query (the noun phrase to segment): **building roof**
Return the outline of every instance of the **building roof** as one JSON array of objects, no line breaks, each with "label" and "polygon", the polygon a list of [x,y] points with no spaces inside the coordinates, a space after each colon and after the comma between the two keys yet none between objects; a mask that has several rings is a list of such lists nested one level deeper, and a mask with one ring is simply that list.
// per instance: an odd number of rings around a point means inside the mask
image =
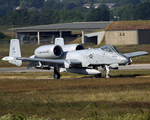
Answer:
[{"label": "building roof", "polygon": [[[93,4],[93,5],[94,8],[98,8],[101,4],[105,4],[109,9],[111,9],[116,5],[118,4],[116,3],[100,3],[96,4]],[[83,7],[88,8],[90,8],[90,4],[84,4]]]},{"label": "building roof", "polygon": [[112,22],[77,22],[73,23],[68,23],[56,24],[46,25],[34,26],[28,27],[16,28],[12,28],[8,30],[13,30],[15,32],[35,32],[40,31],[38,32],[54,31],[90,31],[103,29],[107,28],[107,26]]},{"label": "building roof", "polygon": [[145,20],[143,21],[141,20],[137,21],[120,21],[112,22],[109,26],[107,30],[129,30],[144,29],[150,29],[150,20]]}]

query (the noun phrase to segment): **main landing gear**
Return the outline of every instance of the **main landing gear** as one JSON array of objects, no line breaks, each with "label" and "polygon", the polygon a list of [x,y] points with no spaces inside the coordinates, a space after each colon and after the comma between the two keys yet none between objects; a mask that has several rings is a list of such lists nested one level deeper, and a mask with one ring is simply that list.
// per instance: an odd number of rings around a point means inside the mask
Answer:
[{"label": "main landing gear", "polygon": [[[55,66],[54,69],[54,77],[53,75],[54,79],[60,79],[61,75],[60,74],[60,68],[57,66]],[[110,69],[108,65],[103,65],[102,67],[105,73],[106,78],[110,78],[110,77],[109,73]],[[95,74],[95,78],[101,78],[101,73],[100,73],[96,75]],[[96,69],[98,68],[94,66],[93,68]]]},{"label": "main landing gear", "polygon": [[61,76],[59,71],[59,67],[54,67],[54,77],[53,75],[54,79],[60,79],[60,75]]},{"label": "main landing gear", "polygon": [[[110,78],[110,77],[109,73],[110,69],[108,65],[103,65],[102,67],[104,71],[106,78]],[[96,75],[95,74],[95,78],[101,78],[101,73]],[[97,66],[93,66],[94,69],[98,69]]]},{"label": "main landing gear", "polygon": [[95,74],[95,78],[101,78],[101,73],[96,75]]},{"label": "main landing gear", "polygon": [[[95,78],[101,78],[101,73],[98,74],[93,76],[95,76]],[[98,66],[93,66],[93,70],[94,69],[98,70]]]}]

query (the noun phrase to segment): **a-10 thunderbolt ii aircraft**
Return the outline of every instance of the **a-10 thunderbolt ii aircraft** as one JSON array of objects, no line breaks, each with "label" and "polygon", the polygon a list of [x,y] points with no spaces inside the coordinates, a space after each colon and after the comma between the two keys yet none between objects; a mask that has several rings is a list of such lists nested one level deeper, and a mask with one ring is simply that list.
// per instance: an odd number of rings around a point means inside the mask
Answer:
[{"label": "a-10 thunderbolt ii aircraft", "polygon": [[97,68],[101,66],[105,72],[106,78],[110,78],[109,71],[111,69],[118,69],[119,64],[120,65],[129,65],[131,61],[131,58],[134,57],[148,54],[148,52],[142,51],[134,52],[123,54],[116,49],[117,48],[112,45],[106,45],[99,48],[93,49],[94,48],[86,49],[81,45],[79,44],[74,44],[64,45],[64,41],[63,38],[56,38],[55,40],[55,44],[51,45],[44,45],[39,47],[34,51],[34,55],[28,58],[26,57],[21,57],[20,45],[18,39],[12,39],[10,43],[10,45],[9,56],[2,58],[2,60],[6,60],[13,64],[18,65],[16,66],[21,66],[22,62],[29,62],[28,68],[32,67],[51,70],[50,69],[51,66],[55,67],[54,68],[54,79],[60,79],[60,72],[65,71],[73,73],[91,75],[95,75],[96,78],[101,77],[101,72]]}]

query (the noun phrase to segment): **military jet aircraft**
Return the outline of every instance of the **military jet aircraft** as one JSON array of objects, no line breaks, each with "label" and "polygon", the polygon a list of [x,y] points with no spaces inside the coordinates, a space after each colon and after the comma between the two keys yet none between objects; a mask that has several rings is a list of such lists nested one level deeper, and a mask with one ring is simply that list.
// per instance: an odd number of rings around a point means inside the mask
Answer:
[{"label": "military jet aircraft", "polygon": [[28,58],[26,57],[21,57],[21,53],[19,41],[18,39],[11,39],[10,45],[9,56],[2,58],[2,60],[10,61],[8,62],[16,65],[21,67],[23,61],[24,62],[29,62],[28,68],[33,67],[37,68],[50,70],[53,65],[54,69],[54,79],[60,79],[60,72],[65,71],[73,73],[90,75],[94,75],[97,78],[101,77],[101,72],[97,68],[101,66],[105,72],[106,78],[110,78],[109,71],[111,69],[118,69],[119,64],[120,65],[129,65],[131,61],[131,58],[134,57],[148,54],[148,52],[142,51],[134,52],[123,54],[117,50],[117,48],[112,45],[106,45],[99,48],[93,49],[94,48],[85,49],[82,45],[78,44],[74,44],[64,45],[64,41],[63,38],[56,38],[55,40],[55,44],[51,45],[44,45],[39,47],[34,51],[34,55]]}]

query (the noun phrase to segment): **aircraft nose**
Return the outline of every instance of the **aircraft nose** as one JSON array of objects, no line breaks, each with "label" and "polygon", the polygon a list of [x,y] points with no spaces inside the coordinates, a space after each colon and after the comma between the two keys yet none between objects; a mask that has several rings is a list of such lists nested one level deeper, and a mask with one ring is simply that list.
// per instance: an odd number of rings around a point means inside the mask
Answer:
[{"label": "aircraft nose", "polygon": [[122,56],[121,59],[121,64],[126,64],[130,62],[130,59],[126,57]]}]

